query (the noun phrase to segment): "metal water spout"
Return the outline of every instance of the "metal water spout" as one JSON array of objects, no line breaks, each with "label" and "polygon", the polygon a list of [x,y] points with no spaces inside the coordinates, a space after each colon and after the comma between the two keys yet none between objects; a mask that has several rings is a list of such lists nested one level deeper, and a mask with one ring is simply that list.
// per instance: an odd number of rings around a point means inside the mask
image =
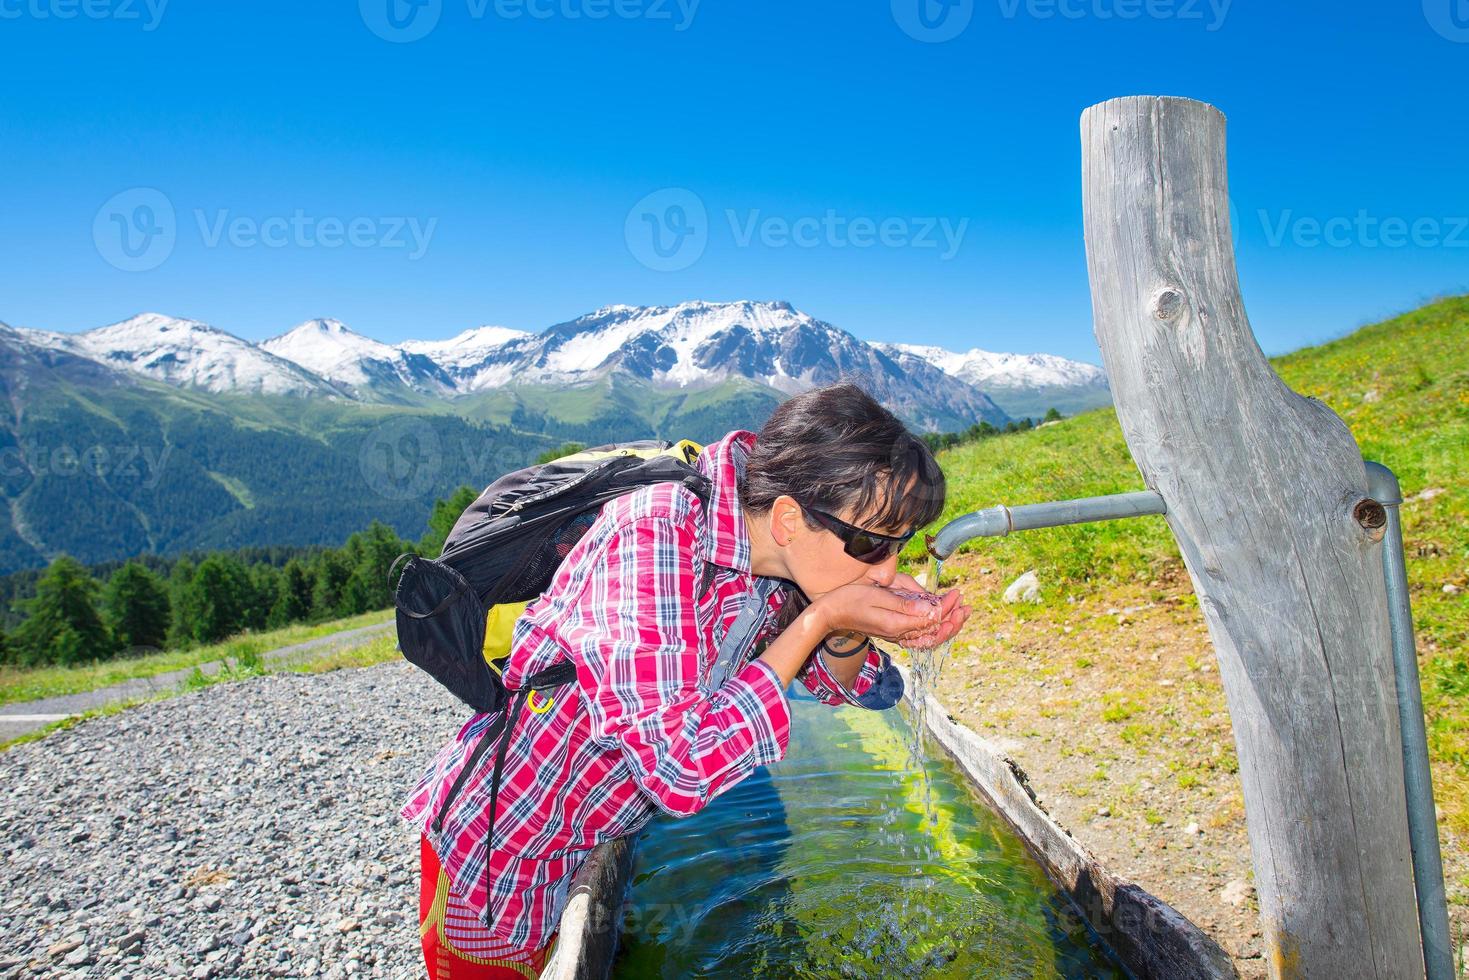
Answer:
[{"label": "metal water spout", "polygon": [[1128,493],[1030,504],[1009,507],[1002,504],[963,515],[949,522],[935,535],[927,536],[926,541],[930,553],[940,561],[945,560],[965,542],[976,537],[1001,537],[1015,531],[1148,515],[1163,515],[1167,509],[1163,497],[1154,491],[1146,490]]}]

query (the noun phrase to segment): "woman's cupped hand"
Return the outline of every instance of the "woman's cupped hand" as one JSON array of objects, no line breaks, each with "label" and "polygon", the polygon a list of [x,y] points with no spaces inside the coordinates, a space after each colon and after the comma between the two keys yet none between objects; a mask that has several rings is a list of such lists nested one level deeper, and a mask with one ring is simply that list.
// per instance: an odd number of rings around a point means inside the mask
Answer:
[{"label": "woman's cupped hand", "polygon": [[839,587],[813,600],[813,611],[819,615],[825,632],[852,631],[914,649],[929,649],[948,641],[958,633],[972,611],[957,589],[937,596],[927,593],[909,576],[899,574],[890,588],[863,581]]}]

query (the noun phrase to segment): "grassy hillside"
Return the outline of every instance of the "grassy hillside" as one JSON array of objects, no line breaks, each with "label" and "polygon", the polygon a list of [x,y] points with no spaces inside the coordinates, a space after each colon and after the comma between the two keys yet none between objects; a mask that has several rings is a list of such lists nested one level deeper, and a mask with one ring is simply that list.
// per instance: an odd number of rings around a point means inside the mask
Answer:
[{"label": "grassy hillside", "polygon": [[[1456,835],[1469,835],[1469,297],[1456,297],[1354,332],[1343,338],[1274,359],[1274,367],[1295,391],[1321,399],[1346,421],[1366,457],[1385,463],[1398,474],[1406,500],[1402,513],[1437,792],[1447,828]],[[940,456],[951,487],[945,520],[975,508],[1145,489],[1127,450],[1113,409],[1102,409],[1029,432],[961,446]],[[1044,604],[1033,612],[994,611],[999,617],[1045,617],[1089,597],[1093,606],[1118,605],[1114,598],[1179,576],[1183,564],[1163,518],[1148,518],[1037,531],[970,543],[971,559],[953,562],[962,581],[982,564],[994,573],[988,589],[1034,567],[1042,580]]]}]

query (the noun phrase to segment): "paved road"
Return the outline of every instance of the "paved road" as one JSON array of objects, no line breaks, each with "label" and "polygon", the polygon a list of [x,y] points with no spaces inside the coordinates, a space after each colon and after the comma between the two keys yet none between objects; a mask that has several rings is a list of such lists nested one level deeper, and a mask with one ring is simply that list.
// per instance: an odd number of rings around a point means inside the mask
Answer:
[{"label": "paved road", "polygon": [[[113,703],[151,695],[171,689],[193,673],[192,667],[131,680],[89,691],[0,706],[0,741],[11,739],[72,715]],[[264,654],[261,660],[272,665],[311,660],[337,651],[360,646],[393,629],[393,621],[343,631],[279,648]],[[213,675],[221,669],[223,663],[216,661],[200,666],[204,674]]]}]

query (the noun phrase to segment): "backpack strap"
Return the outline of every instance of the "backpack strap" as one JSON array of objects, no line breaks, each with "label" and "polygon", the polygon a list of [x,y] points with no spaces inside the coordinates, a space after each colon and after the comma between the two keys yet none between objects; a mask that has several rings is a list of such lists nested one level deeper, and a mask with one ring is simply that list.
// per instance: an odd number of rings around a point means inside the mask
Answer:
[{"label": "backpack strap", "polygon": [[769,613],[768,600],[781,586],[780,579],[765,577],[756,577],[754,588],[744,596],[744,602],[734,621],[719,642],[716,662],[711,672],[707,687],[707,693],[718,691],[725,683],[737,664],[742,665]]}]

